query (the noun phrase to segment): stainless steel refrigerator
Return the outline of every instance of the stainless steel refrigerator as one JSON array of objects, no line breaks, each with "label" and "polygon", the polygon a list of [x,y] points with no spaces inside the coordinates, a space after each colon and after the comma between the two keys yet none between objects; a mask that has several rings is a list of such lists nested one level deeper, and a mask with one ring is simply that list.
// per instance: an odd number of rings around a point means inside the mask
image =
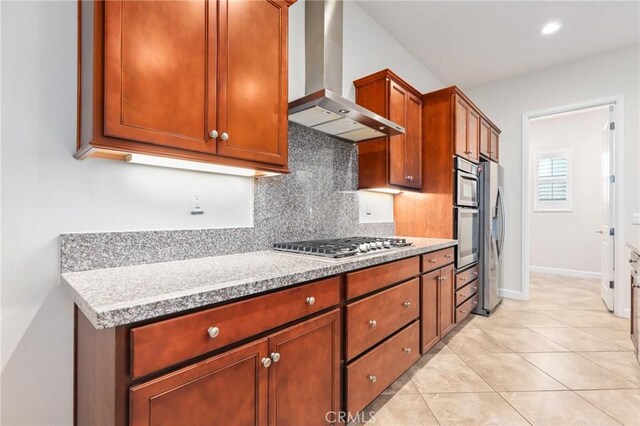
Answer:
[{"label": "stainless steel refrigerator", "polygon": [[479,168],[480,223],[480,284],[478,305],[473,313],[487,316],[494,312],[502,300],[499,294],[499,290],[502,286],[501,262],[503,257],[505,230],[505,217],[503,183],[503,168],[497,163],[490,161],[483,161]]}]

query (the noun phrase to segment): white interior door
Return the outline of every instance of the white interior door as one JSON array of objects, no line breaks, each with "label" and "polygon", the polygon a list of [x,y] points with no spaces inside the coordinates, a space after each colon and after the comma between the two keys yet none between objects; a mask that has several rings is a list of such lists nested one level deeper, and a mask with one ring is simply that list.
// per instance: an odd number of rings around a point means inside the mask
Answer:
[{"label": "white interior door", "polygon": [[598,231],[601,238],[601,296],[607,307],[610,311],[614,311],[614,292],[613,288],[615,263],[615,235],[611,235],[611,230],[615,228],[614,223],[614,201],[615,179],[610,176],[615,176],[614,163],[613,161],[614,157],[615,140],[614,135],[615,131],[610,124],[614,119],[613,106],[610,106],[609,120],[603,128],[602,133],[601,174],[601,225]]}]

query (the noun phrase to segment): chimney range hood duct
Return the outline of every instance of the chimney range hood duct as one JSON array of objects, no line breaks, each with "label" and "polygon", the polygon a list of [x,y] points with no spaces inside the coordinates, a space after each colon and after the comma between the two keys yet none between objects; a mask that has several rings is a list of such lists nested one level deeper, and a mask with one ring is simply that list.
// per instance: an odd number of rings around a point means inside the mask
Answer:
[{"label": "chimney range hood duct", "polygon": [[405,134],[405,128],[350,101],[339,95],[342,89],[343,51],[343,4],[341,0],[306,0],[305,8],[305,91],[308,95],[289,103],[289,120],[297,123],[351,142],[359,142],[381,137]]}]

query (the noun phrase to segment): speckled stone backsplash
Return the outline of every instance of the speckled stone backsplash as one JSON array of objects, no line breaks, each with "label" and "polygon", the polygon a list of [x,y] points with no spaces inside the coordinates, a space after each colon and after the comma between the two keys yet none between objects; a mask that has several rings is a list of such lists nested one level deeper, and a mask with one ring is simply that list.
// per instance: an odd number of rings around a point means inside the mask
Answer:
[{"label": "speckled stone backsplash", "polygon": [[289,123],[289,164],[291,174],[255,180],[254,190],[254,228],[240,228],[65,234],[61,235],[61,272],[69,272],[189,259],[269,249],[273,242],[366,235],[392,236],[395,231],[394,223],[380,223],[360,224],[358,215],[357,178],[357,148],[353,145],[301,126]]}]

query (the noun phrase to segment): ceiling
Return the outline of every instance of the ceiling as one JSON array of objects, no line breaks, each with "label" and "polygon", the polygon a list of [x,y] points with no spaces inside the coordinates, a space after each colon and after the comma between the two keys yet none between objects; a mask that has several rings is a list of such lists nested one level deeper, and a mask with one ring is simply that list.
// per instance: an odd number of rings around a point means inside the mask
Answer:
[{"label": "ceiling", "polygon": [[[359,4],[383,27],[444,83],[471,87],[582,58],[640,42],[640,10],[638,1],[382,1],[369,1],[359,0]],[[540,34],[541,28],[550,21],[559,21],[562,26],[558,32],[546,36]]]}]

